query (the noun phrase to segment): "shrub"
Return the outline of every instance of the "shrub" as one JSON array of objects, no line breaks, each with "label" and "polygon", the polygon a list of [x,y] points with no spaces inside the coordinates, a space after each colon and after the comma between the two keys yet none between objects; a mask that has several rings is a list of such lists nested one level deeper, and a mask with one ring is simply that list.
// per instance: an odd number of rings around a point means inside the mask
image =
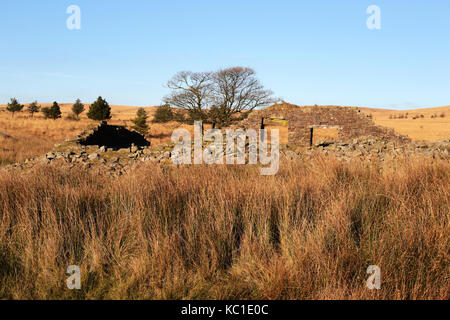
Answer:
[{"label": "shrub", "polygon": [[186,116],[184,110],[179,109],[174,112],[174,120],[178,122],[182,123],[186,121]]},{"label": "shrub", "polygon": [[191,110],[188,110],[187,114],[188,116],[187,122],[193,123],[195,121],[202,121],[204,122],[208,120],[209,118],[208,114],[204,111],[202,110],[195,109]]},{"label": "shrub", "polygon": [[12,113],[12,117],[14,117],[15,112],[19,112],[23,109],[24,105],[21,105],[16,98],[11,98],[11,102],[7,104],[7,111],[11,112]]},{"label": "shrub", "polygon": [[158,123],[163,123],[168,122],[174,120],[174,114],[171,108],[168,104],[166,104],[158,107],[155,113],[154,117],[153,122]]},{"label": "shrub", "polygon": [[47,119],[50,118],[50,107],[43,107],[41,110],[41,112],[45,115],[43,116]]},{"label": "shrub", "polygon": [[107,120],[111,119],[111,109],[109,105],[102,97],[98,97],[98,99],[90,106],[89,111],[87,115],[89,119],[101,121],[103,120]]},{"label": "shrub", "polygon": [[144,108],[139,108],[136,115],[136,118],[132,119],[132,121],[135,125],[132,128],[143,135],[146,135],[148,131],[148,127],[147,122],[148,117],[147,113]]},{"label": "shrub", "polygon": [[59,106],[57,102],[54,102],[51,108],[47,107],[42,108],[42,112],[44,113],[44,117],[47,119],[51,119],[55,120],[59,118],[61,118],[61,114],[62,114]]},{"label": "shrub", "polygon": [[84,113],[85,108],[83,104],[82,104],[80,99],[77,99],[75,103],[72,107],[72,111],[76,118],[79,118],[79,116],[83,111]]},{"label": "shrub", "polygon": [[34,113],[40,112],[39,111],[41,107],[38,105],[37,101],[35,101],[30,104],[29,105],[27,109],[27,111],[32,115],[30,116],[34,117]]}]

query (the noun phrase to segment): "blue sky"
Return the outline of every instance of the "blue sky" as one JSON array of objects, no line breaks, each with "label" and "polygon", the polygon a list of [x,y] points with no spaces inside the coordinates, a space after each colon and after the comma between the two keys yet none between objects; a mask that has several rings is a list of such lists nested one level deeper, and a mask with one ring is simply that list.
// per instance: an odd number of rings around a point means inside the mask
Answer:
[{"label": "blue sky", "polygon": [[[328,104],[391,108],[396,109],[450,105],[450,0],[391,0],[387,1],[373,0],[292,0],[240,0],[215,1],[185,0],[170,1],[108,0],[2,0],[0,4],[0,103],[5,103],[15,96],[22,102],[37,100],[41,102],[70,102],[79,97],[86,103],[101,95],[112,104],[138,105],[143,106],[159,104],[167,91],[165,84],[172,75],[181,70],[205,71],[237,65],[253,67],[263,84],[274,91],[275,96],[299,105]],[[70,30],[66,28],[67,7],[73,4],[81,8],[81,30]],[[369,16],[366,12],[368,5],[378,5],[381,10],[381,30],[369,30],[365,24]]]}]

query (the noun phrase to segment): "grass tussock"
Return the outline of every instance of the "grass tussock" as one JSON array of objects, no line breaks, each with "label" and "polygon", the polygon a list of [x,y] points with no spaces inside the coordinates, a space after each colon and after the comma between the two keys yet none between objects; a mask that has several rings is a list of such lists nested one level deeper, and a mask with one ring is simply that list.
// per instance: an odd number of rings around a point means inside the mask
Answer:
[{"label": "grass tussock", "polygon": [[[128,174],[115,179],[74,170],[69,172],[53,167],[43,167],[27,173],[0,172],[0,298],[34,299],[324,299],[449,299],[449,192],[450,166],[448,162],[426,162],[420,159],[380,165],[361,162],[346,164],[330,159],[319,158],[309,163],[285,162],[276,176],[270,177],[259,176],[259,168],[246,166],[194,167],[167,168],[143,165]],[[382,272],[382,289],[372,292],[365,287],[368,265],[379,265]],[[66,288],[67,267],[74,264],[81,267],[82,289],[71,291]]]}]

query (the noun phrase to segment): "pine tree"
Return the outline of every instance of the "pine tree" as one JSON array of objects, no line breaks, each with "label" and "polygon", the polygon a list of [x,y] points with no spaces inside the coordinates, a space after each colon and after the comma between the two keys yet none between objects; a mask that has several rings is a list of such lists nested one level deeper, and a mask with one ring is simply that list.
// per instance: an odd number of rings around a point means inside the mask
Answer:
[{"label": "pine tree", "polygon": [[62,114],[59,106],[57,102],[54,102],[51,108],[48,107],[42,108],[42,112],[43,112],[46,119],[50,118],[54,120],[61,118],[61,114]]},{"label": "pine tree", "polygon": [[87,115],[89,119],[101,121],[103,120],[107,120],[111,118],[111,109],[108,103],[101,97],[99,97],[90,107]]},{"label": "pine tree", "polygon": [[41,108],[38,104],[37,101],[36,101],[32,102],[32,103],[28,105],[27,111],[31,114],[32,117],[34,117],[34,113],[38,113],[39,112]]},{"label": "pine tree", "polygon": [[12,117],[14,117],[15,112],[20,112],[24,107],[24,105],[21,105],[16,98],[11,98],[11,102],[7,104],[7,111],[11,112],[12,113]]},{"label": "pine tree", "polygon": [[84,112],[85,108],[83,104],[82,104],[80,99],[77,99],[75,103],[72,107],[72,111],[73,113],[76,117],[78,119],[80,114]]},{"label": "pine tree", "polygon": [[136,117],[135,119],[132,119],[132,121],[135,125],[132,128],[143,135],[146,135],[148,131],[148,127],[147,122],[148,117],[147,112],[143,109],[145,108],[139,108],[137,112]]}]

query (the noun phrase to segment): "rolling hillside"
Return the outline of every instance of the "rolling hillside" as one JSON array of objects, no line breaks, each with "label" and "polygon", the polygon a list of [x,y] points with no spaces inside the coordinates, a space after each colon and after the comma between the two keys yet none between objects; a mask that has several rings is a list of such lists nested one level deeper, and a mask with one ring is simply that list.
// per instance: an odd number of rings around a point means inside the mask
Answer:
[{"label": "rolling hillside", "polygon": [[372,115],[375,123],[379,125],[392,128],[399,134],[407,135],[414,140],[422,140],[433,141],[446,139],[450,139],[450,106],[446,106],[442,107],[430,108],[412,110],[398,111],[382,109],[368,108],[360,108],[362,112]]}]

